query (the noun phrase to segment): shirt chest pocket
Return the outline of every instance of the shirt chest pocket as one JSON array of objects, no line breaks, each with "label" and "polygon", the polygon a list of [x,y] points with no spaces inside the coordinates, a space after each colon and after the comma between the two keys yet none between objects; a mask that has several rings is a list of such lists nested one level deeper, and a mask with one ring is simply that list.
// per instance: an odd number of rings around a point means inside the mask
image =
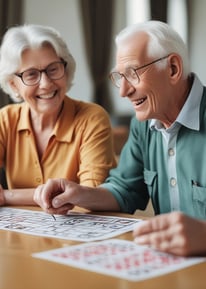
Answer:
[{"label": "shirt chest pocket", "polygon": [[193,190],[192,193],[193,204],[195,215],[195,217],[203,219],[206,219],[206,188],[204,187],[197,186],[193,186],[192,189]]},{"label": "shirt chest pocket", "polygon": [[147,186],[149,195],[151,196],[149,197],[153,197],[157,191],[157,172],[153,171],[150,171],[146,169],[144,169],[144,181]]}]

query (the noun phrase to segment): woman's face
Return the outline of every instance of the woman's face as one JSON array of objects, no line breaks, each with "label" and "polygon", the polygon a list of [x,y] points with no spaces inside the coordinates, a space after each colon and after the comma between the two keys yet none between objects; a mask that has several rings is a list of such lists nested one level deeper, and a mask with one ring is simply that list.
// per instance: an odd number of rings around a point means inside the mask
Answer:
[{"label": "woman's face", "polygon": [[[59,110],[61,106],[66,92],[67,84],[67,78],[65,73],[61,79],[55,80],[51,80],[44,71],[42,72],[40,81],[36,84],[31,86],[26,85],[22,82],[21,77],[15,76],[11,83],[13,90],[21,96],[25,102],[27,102],[31,109],[31,111],[42,114],[53,114]],[[51,64],[58,61],[61,61],[59,57],[56,54],[54,50],[51,46],[45,46],[40,48],[34,49],[28,49],[23,52],[21,61],[21,65],[17,73],[21,73],[29,69],[35,69],[42,70],[47,68]]]}]

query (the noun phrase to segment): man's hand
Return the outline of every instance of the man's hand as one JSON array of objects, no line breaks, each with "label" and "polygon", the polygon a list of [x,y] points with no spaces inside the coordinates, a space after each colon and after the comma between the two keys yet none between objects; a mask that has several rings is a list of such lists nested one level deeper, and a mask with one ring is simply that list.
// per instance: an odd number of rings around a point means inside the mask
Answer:
[{"label": "man's hand", "polygon": [[98,187],[94,188],[89,187],[80,185],[74,182],[70,181],[66,179],[50,179],[43,185],[37,187],[33,195],[34,202],[38,204],[42,209],[48,213],[53,214],[65,214],[76,206],[81,207],[88,210],[99,211],[119,211],[120,209],[119,205],[115,198],[110,192],[103,188]]},{"label": "man's hand", "polygon": [[134,230],[133,234],[135,242],[142,245],[148,245],[158,250],[182,256],[200,255],[206,255],[206,222],[201,220],[195,219],[185,215],[179,212],[174,212],[172,213],[164,214],[154,217],[139,224]]},{"label": "man's hand", "polygon": [[43,185],[41,185],[36,188],[33,198],[36,203],[44,210],[48,213],[53,214],[65,214],[75,206],[76,205],[72,202],[75,202],[75,195],[79,186],[78,184],[69,181],[65,179],[50,179]]}]

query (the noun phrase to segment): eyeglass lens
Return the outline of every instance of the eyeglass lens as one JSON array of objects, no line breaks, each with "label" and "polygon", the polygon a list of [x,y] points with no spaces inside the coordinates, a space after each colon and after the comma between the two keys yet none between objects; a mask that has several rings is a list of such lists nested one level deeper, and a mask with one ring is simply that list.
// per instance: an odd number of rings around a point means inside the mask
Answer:
[{"label": "eyeglass lens", "polygon": [[134,70],[136,69],[130,68],[129,70],[128,68],[124,74],[119,74],[121,73],[115,72],[111,73],[111,78],[114,84],[118,87],[122,86],[121,85],[121,82],[123,77],[129,82],[134,84],[135,83],[139,83],[139,78],[138,73]]},{"label": "eyeglass lens", "polygon": [[169,55],[169,54],[165,56],[164,56],[153,61],[137,68],[136,69],[132,68],[127,69],[127,71],[123,74],[116,72],[112,72],[110,75],[110,77],[115,86],[116,86],[119,88],[120,88],[122,79],[123,77],[129,82],[132,84],[138,84],[140,81],[139,74],[138,76],[137,70],[147,67],[157,62],[167,58]]},{"label": "eyeglass lens", "polygon": [[36,84],[40,81],[42,72],[45,72],[48,78],[51,79],[55,80],[59,79],[63,77],[65,72],[65,68],[66,64],[63,62],[53,62],[55,63],[51,63],[46,69],[42,70],[34,69],[30,69],[25,71],[21,74],[22,80],[26,85],[32,85]]}]

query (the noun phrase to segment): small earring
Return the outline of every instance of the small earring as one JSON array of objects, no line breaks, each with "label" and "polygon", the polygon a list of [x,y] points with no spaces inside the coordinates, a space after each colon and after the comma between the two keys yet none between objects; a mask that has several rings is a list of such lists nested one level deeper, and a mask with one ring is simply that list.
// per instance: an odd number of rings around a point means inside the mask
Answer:
[{"label": "small earring", "polygon": [[21,97],[17,91],[15,94],[15,96],[17,99],[21,99]]}]

